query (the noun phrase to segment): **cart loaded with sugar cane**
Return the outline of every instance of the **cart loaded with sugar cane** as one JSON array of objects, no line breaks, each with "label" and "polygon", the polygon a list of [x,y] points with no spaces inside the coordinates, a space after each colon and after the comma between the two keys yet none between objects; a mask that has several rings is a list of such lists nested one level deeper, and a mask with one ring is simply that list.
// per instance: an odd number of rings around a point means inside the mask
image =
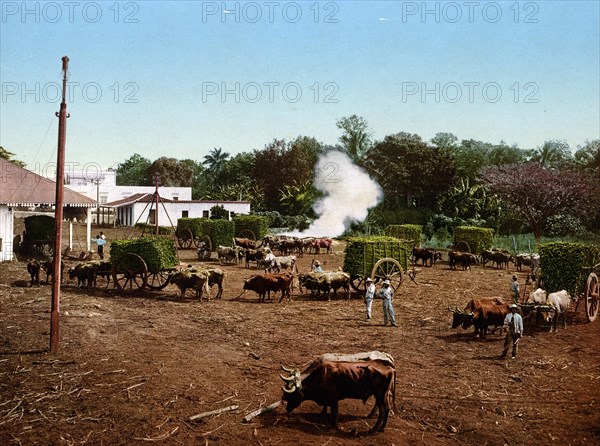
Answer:
[{"label": "cart loaded with sugar cane", "polygon": [[127,240],[115,240],[111,242],[110,251],[110,256],[112,267],[111,273],[115,285],[122,293],[130,293],[146,288],[157,290],[162,289],[168,285],[170,276],[179,264],[174,238],[155,236]]},{"label": "cart loaded with sugar cane", "polygon": [[351,278],[350,286],[356,291],[366,291],[366,278],[371,278],[376,284],[388,279],[393,289],[397,290],[403,282],[404,275],[408,273],[409,277],[414,281],[415,270],[408,271],[409,257],[411,250],[411,241],[398,239],[393,237],[377,236],[373,237],[349,238],[346,245],[343,271],[349,274]]}]

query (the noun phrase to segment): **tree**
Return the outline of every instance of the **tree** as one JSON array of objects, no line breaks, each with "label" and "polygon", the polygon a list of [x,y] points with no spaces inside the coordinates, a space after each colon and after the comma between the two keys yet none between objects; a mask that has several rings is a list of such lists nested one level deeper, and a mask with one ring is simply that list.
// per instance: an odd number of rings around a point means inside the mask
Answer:
[{"label": "tree", "polygon": [[280,200],[283,210],[286,215],[307,215],[312,218],[316,217],[312,208],[313,205],[319,196],[319,194],[312,181],[308,180],[303,183],[290,185],[285,185],[282,191],[280,191]]},{"label": "tree", "polygon": [[440,148],[449,149],[453,149],[457,148],[457,144],[458,138],[452,133],[442,132],[438,132],[430,141],[433,146]]},{"label": "tree", "polygon": [[25,163],[21,161],[12,159],[12,158],[15,154],[5,149],[1,146],[0,147],[0,158],[1,158],[5,159],[14,164],[20,167],[26,167],[26,163]]},{"label": "tree", "polygon": [[155,176],[158,175],[160,179],[159,184],[163,186],[174,187],[192,187],[194,171],[187,161],[180,161],[174,158],[162,157],[156,160],[150,165],[146,171],[146,175],[154,181]]},{"label": "tree", "polygon": [[226,162],[230,155],[228,152],[223,152],[221,148],[213,148],[209,153],[209,154],[204,156],[203,165],[207,166],[207,169],[211,172],[215,174],[219,172],[225,162]]},{"label": "tree", "polygon": [[550,217],[564,214],[573,215],[574,212],[583,212],[586,204],[586,197],[590,191],[588,179],[580,173],[574,171],[545,169],[537,162],[520,165],[502,166],[489,168],[484,171],[483,178],[489,187],[500,199],[517,208],[529,224],[538,244]]},{"label": "tree", "polygon": [[134,155],[122,163],[118,164],[116,171],[116,185],[137,186],[145,186],[152,185],[151,179],[147,177],[146,172],[152,163],[149,159],[143,157],[136,153]]},{"label": "tree", "polygon": [[363,160],[366,154],[372,145],[371,134],[369,131],[367,121],[362,117],[355,115],[347,117],[343,117],[336,122],[336,126],[344,132],[339,139],[345,151],[356,164]]},{"label": "tree", "polygon": [[450,150],[430,146],[416,134],[398,133],[398,134],[386,136],[383,141],[378,143],[369,151],[365,160],[365,167],[384,189],[386,200],[390,205],[393,198],[404,197],[408,206],[426,207],[433,208],[442,193],[455,183],[455,172],[454,157]]},{"label": "tree", "polygon": [[537,148],[533,153],[530,160],[539,163],[540,166],[546,168],[559,168],[570,162],[572,159],[569,146],[565,141],[552,140],[550,141],[546,141],[542,146]]},{"label": "tree", "polygon": [[600,138],[592,141],[587,141],[583,146],[579,146],[574,157],[578,165],[584,169],[593,173],[594,173],[598,180],[600,180]]}]

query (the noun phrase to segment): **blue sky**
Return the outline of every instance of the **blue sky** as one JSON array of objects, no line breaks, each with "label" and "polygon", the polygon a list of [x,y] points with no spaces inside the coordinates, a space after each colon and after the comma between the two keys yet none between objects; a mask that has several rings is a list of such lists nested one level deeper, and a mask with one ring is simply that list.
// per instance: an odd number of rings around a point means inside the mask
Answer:
[{"label": "blue sky", "polygon": [[401,131],[416,133],[428,140],[438,132],[452,132],[462,139],[515,143],[522,148],[535,148],[552,139],[566,140],[572,147],[600,137],[600,1],[479,2],[282,2],[202,2],[198,1],[74,2],[37,2],[1,1],[0,36],[0,145],[33,168],[56,160],[58,89],[62,55],[70,57],[67,141],[67,162],[81,166],[94,162],[107,169],[137,153],[153,160],[161,156],[200,160],[215,146],[232,154],[262,148],[274,138],[292,139],[299,135],[313,136],[327,144],[335,144],[340,134],[334,123],[341,117],[356,114],[366,118],[376,139]]}]

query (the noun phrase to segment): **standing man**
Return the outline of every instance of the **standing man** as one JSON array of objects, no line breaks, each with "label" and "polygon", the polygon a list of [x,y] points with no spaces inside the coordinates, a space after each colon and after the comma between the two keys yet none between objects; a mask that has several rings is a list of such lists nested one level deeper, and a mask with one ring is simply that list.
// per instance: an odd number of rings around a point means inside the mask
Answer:
[{"label": "standing man", "polygon": [[103,240],[100,235],[97,235],[96,239],[92,239],[90,240],[98,244],[97,248],[98,254],[101,260],[102,259],[104,258],[103,249],[104,244],[108,243],[105,241],[107,240]]},{"label": "standing man", "polygon": [[386,326],[388,321],[388,315],[392,326],[397,327],[393,306],[393,288],[389,285],[391,285],[389,280],[385,280],[383,283],[382,288],[377,295],[383,299],[383,306],[384,326]]},{"label": "standing man", "polygon": [[520,294],[520,289],[517,276],[513,275],[512,277],[511,290],[513,297],[513,302],[514,304],[518,303]]},{"label": "standing man", "polygon": [[364,301],[366,305],[367,316],[367,320],[371,320],[372,308],[372,303],[375,296],[375,292],[376,288],[371,278],[366,278],[366,292]]},{"label": "standing man", "polygon": [[315,262],[314,260],[313,269],[312,267],[313,272],[323,272],[323,270],[321,266],[319,261],[317,259]]},{"label": "standing man", "polygon": [[504,349],[501,358],[506,357],[509,348],[512,342],[512,359],[515,359],[518,351],[518,343],[523,334],[523,320],[520,314],[517,313],[518,306],[515,303],[510,306],[510,313],[506,315],[504,322],[504,327],[508,327],[508,331],[505,338]]}]

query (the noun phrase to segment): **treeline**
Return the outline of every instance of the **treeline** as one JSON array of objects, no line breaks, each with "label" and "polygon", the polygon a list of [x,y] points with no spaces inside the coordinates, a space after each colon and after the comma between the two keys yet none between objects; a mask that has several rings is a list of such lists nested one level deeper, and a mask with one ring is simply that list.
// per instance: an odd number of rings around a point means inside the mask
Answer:
[{"label": "treeline", "polygon": [[367,123],[363,118],[355,115],[338,120],[336,124],[341,132],[338,146],[328,146],[311,137],[301,136],[292,141],[275,139],[264,147],[232,156],[220,148],[213,148],[200,160],[162,157],[153,161],[136,154],[117,166],[117,185],[152,185],[157,174],[163,186],[192,186],[193,199],[236,200],[250,201],[254,212],[267,212],[296,217],[295,221],[302,222],[315,217],[312,206],[320,195],[314,184],[316,176],[324,174],[314,171],[319,155],[329,150],[342,150],[358,165],[364,168],[384,189],[385,200],[371,211],[366,221],[354,228],[358,231],[381,229],[390,224],[414,223],[423,225],[427,236],[445,237],[453,226],[465,224],[492,227],[502,234],[513,234],[533,231],[536,235],[562,235],[571,233],[596,232],[600,229],[600,140],[588,141],[573,152],[565,141],[547,141],[541,147],[525,149],[503,143],[493,144],[470,139],[460,141],[452,133],[439,133],[428,142],[418,135],[401,132],[374,142]]}]

